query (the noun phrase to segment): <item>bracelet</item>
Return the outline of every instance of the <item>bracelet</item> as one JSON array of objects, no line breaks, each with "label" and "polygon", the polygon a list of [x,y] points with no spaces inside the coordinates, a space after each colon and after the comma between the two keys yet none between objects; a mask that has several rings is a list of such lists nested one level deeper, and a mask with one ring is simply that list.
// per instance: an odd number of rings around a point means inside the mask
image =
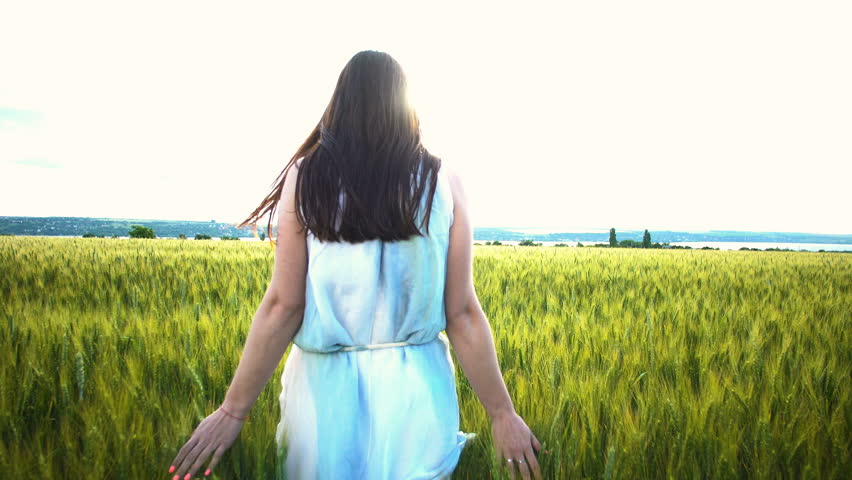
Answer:
[{"label": "bracelet", "polygon": [[227,415],[233,418],[240,420],[245,420],[249,417],[248,416],[244,417],[238,417],[233,415],[226,410],[225,410],[223,406],[220,406],[219,409],[221,410]]}]

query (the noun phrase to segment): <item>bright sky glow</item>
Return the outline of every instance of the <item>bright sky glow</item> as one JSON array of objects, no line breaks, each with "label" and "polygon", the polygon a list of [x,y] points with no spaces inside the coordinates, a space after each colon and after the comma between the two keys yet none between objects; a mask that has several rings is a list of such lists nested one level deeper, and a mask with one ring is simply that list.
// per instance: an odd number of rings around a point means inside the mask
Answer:
[{"label": "bright sky glow", "polygon": [[706,2],[658,1],[636,2],[274,2],[4,2],[0,8],[0,215],[71,216],[241,221],[269,191],[272,181],[317,122],[348,59],[361,49],[385,50],[399,60],[409,76],[427,147],[464,176],[475,226],[607,229],[716,229],[852,233],[849,185],[852,150],[852,9],[849,2],[727,1]]}]

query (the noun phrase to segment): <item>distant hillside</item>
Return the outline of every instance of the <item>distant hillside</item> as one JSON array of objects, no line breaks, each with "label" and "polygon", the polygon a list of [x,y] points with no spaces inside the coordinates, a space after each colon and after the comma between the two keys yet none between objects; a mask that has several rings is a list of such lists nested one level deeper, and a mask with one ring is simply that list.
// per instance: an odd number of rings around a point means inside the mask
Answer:
[{"label": "distant hillside", "polygon": [[[214,237],[228,236],[245,237],[254,237],[251,229],[237,229],[226,223],[216,222],[212,220],[208,222],[137,219],[121,219],[78,217],[0,217],[0,234],[35,236],[43,235],[52,236],[81,236],[89,231],[97,236],[110,237],[114,235],[121,237],[127,237],[132,225],[140,225],[152,228],[157,237],[176,237],[183,234],[190,238],[198,234],[205,234]],[[266,228],[266,223],[258,227],[259,231]]]},{"label": "distant hillside", "polygon": [[[176,237],[181,234],[191,238],[198,234],[203,234],[218,238],[224,236],[251,238],[253,234],[250,228],[237,229],[229,224],[212,220],[208,222],[138,219],[121,219],[78,217],[7,217],[0,217],[0,234],[34,236],[80,236],[89,232],[99,236],[115,236],[126,237],[132,225],[141,225],[152,228],[158,237]],[[707,242],[714,241],[852,244],[852,235],[785,232],[714,231],[701,232],[658,231],[651,230],[652,242]],[[500,228],[484,227],[474,229],[474,238],[478,241],[518,241],[526,239],[537,241],[572,242],[607,242],[609,237],[608,231],[598,232],[564,232],[532,233],[535,229],[525,232],[523,228]],[[615,227],[618,241],[630,239],[641,241],[644,232],[640,230],[619,230]],[[265,221],[258,230],[266,230]]]}]

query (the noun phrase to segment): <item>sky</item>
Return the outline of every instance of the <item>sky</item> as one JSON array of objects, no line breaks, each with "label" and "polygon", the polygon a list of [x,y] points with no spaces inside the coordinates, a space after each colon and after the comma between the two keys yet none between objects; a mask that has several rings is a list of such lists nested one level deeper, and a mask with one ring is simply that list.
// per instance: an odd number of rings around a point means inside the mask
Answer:
[{"label": "sky", "polygon": [[635,2],[221,2],[3,2],[0,6],[0,216],[76,216],[241,222],[269,193],[276,177],[319,120],[345,63],[361,49],[382,50],[397,58],[407,74],[427,148],[462,177],[474,227],[526,227],[575,229],[740,230],[852,234],[849,181],[852,150],[852,7],[849,2],[731,1],[695,2],[653,1]]}]

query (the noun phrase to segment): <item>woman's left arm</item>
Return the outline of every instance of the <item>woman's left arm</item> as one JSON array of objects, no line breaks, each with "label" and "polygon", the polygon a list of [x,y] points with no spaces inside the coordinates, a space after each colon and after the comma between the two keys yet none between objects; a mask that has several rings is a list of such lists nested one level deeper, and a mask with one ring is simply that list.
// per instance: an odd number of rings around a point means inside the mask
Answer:
[{"label": "woman's left arm", "polygon": [[253,320],[239,364],[224,399],[222,406],[230,413],[239,417],[246,417],[280,362],[283,355],[301,325],[304,309],[277,304],[266,305],[262,303]]},{"label": "woman's left arm", "polygon": [[301,326],[304,311],[307,268],[307,252],[306,235],[296,217],[294,192],[298,169],[295,165],[288,174],[283,187],[279,207],[278,236],[276,240],[275,264],[271,282],[253,319],[240,361],[221,407],[202,421],[172,463],[168,473],[175,473],[175,478],[191,478],[212,453],[213,457],[205,474],[209,475],[224,453],[236,439],[242,427],[242,420],[234,417],[246,417],[280,362],[285,351]]}]

